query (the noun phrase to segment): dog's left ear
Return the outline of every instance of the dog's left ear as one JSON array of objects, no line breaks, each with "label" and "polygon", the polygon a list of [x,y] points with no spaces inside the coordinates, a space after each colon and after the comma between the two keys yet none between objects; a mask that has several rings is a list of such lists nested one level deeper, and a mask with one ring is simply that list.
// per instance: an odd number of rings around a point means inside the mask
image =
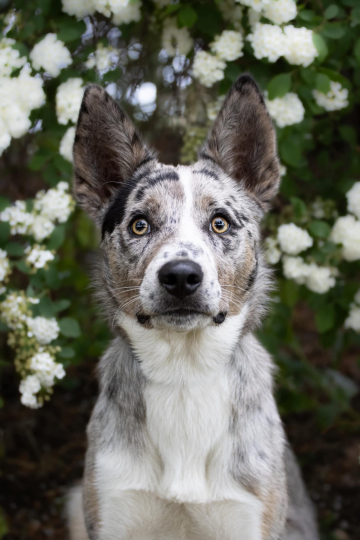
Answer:
[{"label": "dog's left ear", "polygon": [[203,149],[199,154],[200,158],[214,160],[231,177],[240,183],[243,187],[254,195],[264,210],[268,208],[272,198],[276,194],[280,181],[279,161],[277,156],[276,139],[274,128],[266,108],[261,92],[250,75],[242,75],[236,81],[229,92],[215,122]]}]

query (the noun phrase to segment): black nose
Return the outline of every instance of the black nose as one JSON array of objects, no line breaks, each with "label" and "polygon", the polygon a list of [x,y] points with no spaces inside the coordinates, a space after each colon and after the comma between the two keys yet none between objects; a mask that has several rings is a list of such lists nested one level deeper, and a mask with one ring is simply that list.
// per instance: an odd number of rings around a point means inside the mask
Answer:
[{"label": "black nose", "polygon": [[158,274],[160,283],[172,295],[180,299],[182,299],[187,296],[193,294],[200,285],[203,279],[203,273],[201,267],[195,262],[188,260],[176,260],[174,261],[170,261],[164,265],[163,265]]}]

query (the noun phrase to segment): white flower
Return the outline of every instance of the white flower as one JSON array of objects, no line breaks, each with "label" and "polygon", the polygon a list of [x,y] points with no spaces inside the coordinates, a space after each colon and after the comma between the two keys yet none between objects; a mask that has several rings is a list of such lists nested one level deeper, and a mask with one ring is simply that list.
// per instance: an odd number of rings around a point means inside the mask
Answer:
[{"label": "white flower", "polygon": [[9,260],[7,256],[7,252],[4,250],[0,249],[0,282],[3,282],[8,275],[9,275],[11,271],[10,264]]},{"label": "white flower", "polygon": [[312,291],[318,294],[325,294],[330,288],[334,287],[336,282],[333,276],[334,272],[332,268],[326,267],[320,267],[314,263],[308,264],[305,263],[302,257],[295,257],[283,256],[283,270],[285,278],[294,280],[297,284],[304,284]]},{"label": "white flower", "polygon": [[61,379],[65,376],[65,372],[63,366],[55,362],[53,358],[49,353],[45,352],[39,352],[32,357],[30,363],[30,368],[35,372],[38,379],[41,385],[47,389],[50,389],[54,384],[54,378]]},{"label": "white flower", "polygon": [[28,253],[26,260],[29,264],[33,266],[37,269],[44,268],[47,262],[54,260],[54,256],[51,251],[42,249],[41,246],[35,245]]},{"label": "white flower", "polygon": [[30,58],[35,69],[39,70],[42,68],[53,77],[57,77],[60,73],[61,69],[70,65],[72,61],[70,53],[62,41],[57,39],[57,35],[53,33],[48,33],[41,41],[35,45],[30,54]]},{"label": "white flower", "polygon": [[284,276],[288,279],[293,279],[296,283],[300,284],[304,284],[307,278],[310,273],[310,265],[305,263],[302,257],[295,257],[283,256],[283,268]]},{"label": "white flower", "polygon": [[195,78],[199,79],[200,83],[207,87],[211,87],[215,83],[223,79],[224,77],[224,71],[226,64],[221,60],[204,51],[198,51],[195,56],[193,66],[193,74]]},{"label": "white flower", "polygon": [[348,100],[348,90],[342,87],[340,83],[338,82],[331,81],[330,84],[331,89],[327,94],[323,94],[317,90],[313,90],[313,95],[317,104],[322,107],[328,111],[333,111],[342,109],[347,107],[349,103]]},{"label": "white flower", "polygon": [[296,17],[297,12],[296,3],[292,0],[272,0],[267,3],[264,7],[264,16],[273,22],[279,25],[288,22]]},{"label": "white flower", "polygon": [[66,82],[59,85],[56,95],[56,111],[59,124],[66,124],[70,121],[76,123],[78,116],[80,107],[84,92],[83,81],[81,78],[69,78]]},{"label": "white flower", "polygon": [[282,164],[280,164],[280,175],[281,177],[286,175],[287,174],[287,170],[286,166],[285,166]]},{"label": "white flower", "polygon": [[0,310],[1,316],[4,321],[10,328],[14,330],[23,327],[26,320],[28,310],[27,299],[24,293],[20,293],[12,292],[7,295],[5,299],[0,305]]},{"label": "white flower", "polygon": [[15,40],[7,38],[3,38],[0,42],[0,77],[9,77],[14,69],[18,69],[22,67],[26,62],[26,57],[20,57],[20,52],[12,47],[16,44]]},{"label": "white flower", "polygon": [[[112,22],[116,25],[127,24],[134,21],[139,21],[141,18],[141,10],[140,12],[141,3],[140,1],[120,0],[108,0],[109,6],[113,14]],[[99,6],[99,0],[96,0],[97,6],[97,10],[100,11]]]},{"label": "white flower", "polygon": [[65,187],[63,186],[69,187],[67,183],[62,182],[55,188],[49,189],[47,192],[41,191],[37,193],[34,203],[34,209],[38,211],[41,215],[51,221],[57,220],[60,224],[66,222],[72,210],[73,202],[72,196],[65,192]]},{"label": "white flower", "polygon": [[238,2],[244,5],[249,7],[255,11],[259,12],[259,13],[263,10],[264,6],[273,0],[235,0]]},{"label": "white flower", "polygon": [[265,247],[265,257],[268,263],[271,264],[277,264],[279,261],[281,257],[281,252],[278,248],[278,243],[276,239],[269,237],[264,241]]},{"label": "white flower", "polygon": [[353,214],[359,219],[360,219],[360,182],[358,181],[359,182],[355,182],[353,186],[346,194],[347,202],[348,200],[347,207],[348,211]]},{"label": "white flower", "polygon": [[29,375],[21,381],[19,388],[21,394],[21,402],[22,404],[31,408],[38,408],[41,406],[37,401],[35,395],[40,391],[41,387],[40,381],[36,375]]},{"label": "white flower", "polygon": [[45,97],[42,87],[43,83],[41,78],[31,77],[29,68],[26,64],[18,77],[0,77],[0,154],[10,145],[11,137],[18,138],[24,135],[29,129],[31,125],[29,117],[32,110],[39,107],[43,104]]},{"label": "white flower", "polygon": [[305,67],[309,66],[314,60],[318,56],[318,52],[313,42],[313,32],[304,27],[300,28],[296,28],[292,25],[289,25],[284,28],[284,32],[286,37],[285,47],[283,55],[290,64],[297,65],[301,65]]},{"label": "white flower", "polygon": [[173,57],[177,55],[177,54],[186,56],[191,50],[193,45],[193,41],[186,27],[178,28],[175,19],[165,19],[162,36],[162,46],[166,51],[169,56]]},{"label": "white flower", "polygon": [[72,163],[73,161],[73,149],[75,134],[75,127],[71,126],[73,127],[68,128],[68,129],[62,138],[60,145],[59,151],[60,155],[70,162]]},{"label": "white flower", "polygon": [[249,26],[253,29],[258,22],[259,22],[261,18],[261,14],[260,12],[253,9],[254,8],[249,8],[247,15],[248,17]]},{"label": "white flower", "polygon": [[229,30],[224,30],[221,35],[215,37],[215,41],[211,45],[211,50],[216,56],[222,60],[227,61],[233,61],[244,55],[242,51],[244,44],[243,38],[240,32],[237,32]]},{"label": "white flower", "polygon": [[323,219],[325,216],[324,204],[322,200],[319,198],[318,198],[312,203],[311,208],[313,217],[315,217],[317,219]]},{"label": "white flower", "polygon": [[313,263],[309,265],[309,274],[306,278],[305,283],[307,287],[312,291],[318,294],[323,294],[327,292],[331,288],[335,286],[336,281],[332,274],[333,274],[332,269],[328,267],[320,267]]},{"label": "white flower", "polygon": [[355,330],[356,332],[360,332],[360,307],[354,304],[351,304],[349,314],[344,323],[344,327],[347,328]]},{"label": "white flower", "polygon": [[290,92],[283,97],[270,100],[266,99],[266,105],[270,115],[275,121],[280,128],[302,122],[304,116],[305,110],[303,105],[297,94]]},{"label": "white flower", "polygon": [[246,37],[251,43],[254,50],[254,54],[257,59],[267,58],[271,62],[276,62],[278,58],[284,54],[286,49],[286,39],[280,27],[274,25],[266,24],[256,23],[252,30],[254,31]]},{"label": "white flower", "polygon": [[34,218],[30,228],[30,234],[34,235],[35,240],[39,242],[48,237],[53,231],[55,227],[52,221],[45,217],[37,214]]},{"label": "white flower", "polygon": [[118,59],[118,55],[116,53],[113,48],[105,47],[101,44],[98,44],[95,53],[92,54],[85,63],[86,67],[89,69],[96,67],[97,71],[106,71],[110,69],[113,65],[114,61]]},{"label": "white flower", "polygon": [[357,221],[353,215],[347,215],[337,219],[333,227],[330,238],[334,243],[342,244],[342,255],[345,260],[350,261],[354,261],[360,259],[360,221]]},{"label": "white flower", "polygon": [[3,210],[0,214],[0,220],[5,222],[9,222],[10,226],[11,234],[27,234],[33,222],[34,218],[32,214],[26,211],[26,205],[24,201],[16,201],[13,206],[11,206]]},{"label": "white flower", "polygon": [[49,343],[58,337],[59,333],[59,327],[57,322],[55,318],[49,319],[42,317],[38,316],[34,318],[28,317],[26,321],[28,328],[28,336],[30,337],[34,336],[40,344],[44,345]]},{"label": "white flower", "polygon": [[236,5],[234,0],[223,0],[218,3],[218,7],[222,14],[223,19],[233,24],[234,28],[241,31],[241,21],[243,14],[243,9],[240,5]]},{"label": "white flower", "polygon": [[307,231],[297,226],[293,223],[284,224],[279,227],[277,237],[282,251],[288,254],[292,255],[296,255],[312,246],[314,241]]},{"label": "white flower", "polygon": [[215,102],[211,102],[207,104],[207,116],[209,120],[214,121],[216,118],[224,102],[225,96],[224,95],[220,96],[219,96]]},{"label": "white flower", "polygon": [[66,13],[70,15],[74,15],[79,18],[82,18],[86,16],[94,13],[95,9],[95,0],[62,0],[62,10]]}]

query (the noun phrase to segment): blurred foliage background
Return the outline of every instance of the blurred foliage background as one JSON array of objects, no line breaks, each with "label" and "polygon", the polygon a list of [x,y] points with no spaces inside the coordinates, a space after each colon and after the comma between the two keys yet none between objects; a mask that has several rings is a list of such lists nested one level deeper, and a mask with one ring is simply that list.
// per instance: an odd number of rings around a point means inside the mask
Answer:
[{"label": "blurred foliage background", "polygon": [[[291,0],[174,0],[62,0],[0,0],[0,149],[0,210],[1,342],[1,417],[4,422],[0,450],[3,461],[0,525],[0,538],[64,538],[65,532],[61,511],[66,487],[80,476],[85,445],[85,428],[96,394],[94,367],[111,336],[93,301],[89,277],[99,241],[98,233],[85,214],[74,208],[68,185],[59,190],[59,182],[72,183],[72,144],[78,109],[86,83],[102,84],[135,121],[145,139],[164,163],[192,163],[228,89],[241,72],[251,72],[265,93],[269,110],[276,126],[283,177],[280,192],[263,224],[268,259],[274,266],[276,288],[272,296],[269,312],[259,336],[277,363],[277,400],[290,438],[300,458],[314,500],[317,504],[324,539],[353,540],[360,538],[360,527],[357,503],[360,493],[359,459],[360,309],[359,283],[360,257],[360,121],[360,8],[358,0],[307,0],[296,3]],[[25,302],[13,321],[4,303],[10,294],[23,295]],[[58,376],[31,360],[38,355],[54,369],[65,368],[66,376]],[[25,201],[25,206],[9,212],[14,201]],[[53,338],[47,342],[48,322],[52,320]],[[44,406],[32,411],[19,401],[33,407]],[[53,190],[46,199],[42,190]],[[295,229],[280,228],[294,223]]]}]

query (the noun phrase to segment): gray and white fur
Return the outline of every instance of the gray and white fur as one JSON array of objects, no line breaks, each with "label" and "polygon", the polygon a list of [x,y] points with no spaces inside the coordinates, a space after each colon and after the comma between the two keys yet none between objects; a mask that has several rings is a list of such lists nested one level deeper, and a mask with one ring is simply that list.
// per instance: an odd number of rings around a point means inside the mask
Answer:
[{"label": "gray and white fur", "polygon": [[279,186],[279,167],[274,130],[258,87],[250,76],[244,74],[233,85],[195,165],[189,167],[162,165],[144,145],[130,120],[102,88],[93,85],[86,90],[81,108],[74,145],[75,191],[79,203],[87,210],[102,231],[101,254],[95,283],[107,318],[116,336],[99,364],[100,394],[88,427],[88,446],[83,488],[74,489],[69,504],[71,540],[319,540],[313,511],[292,453],[287,443],[273,395],[273,361],[252,333],[261,322],[270,281],[260,246],[260,222]]}]

